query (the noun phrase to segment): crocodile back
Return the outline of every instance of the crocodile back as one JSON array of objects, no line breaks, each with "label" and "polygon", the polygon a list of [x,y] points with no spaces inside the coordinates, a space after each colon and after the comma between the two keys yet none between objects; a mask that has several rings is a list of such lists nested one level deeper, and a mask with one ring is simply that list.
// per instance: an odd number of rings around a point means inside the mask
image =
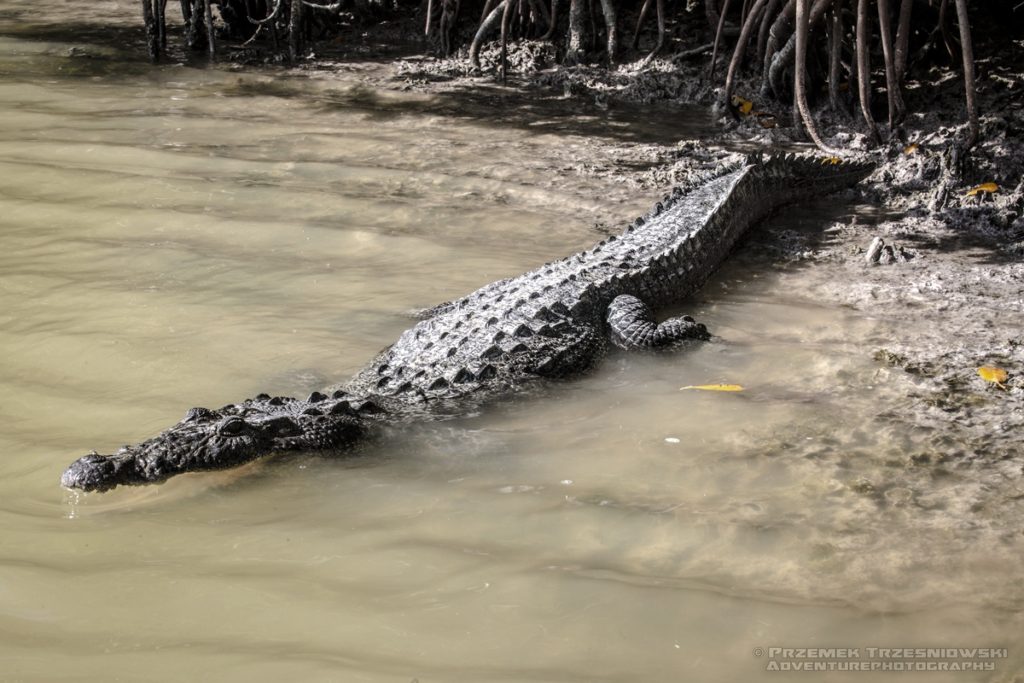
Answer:
[{"label": "crocodile back", "polygon": [[625,293],[638,297],[654,310],[693,294],[722,263],[745,230],[781,205],[851,186],[871,172],[871,165],[835,163],[790,155],[766,158],[750,156],[743,163],[725,166],[685,186],[679,187],[620,235],[607,238],[594,247],[513,278],[492,283],[463,298],[437,307],[433,316],[410,329],[342,387],[346,392],[392,404],[429,404],[434,412],[445,412],[444,405],[461,412],[467,407],[458,399],[482,389],[508,393],[532,376],[565,377],[588,370],[602,355],[608,344],[604,310],[614,298]]}]

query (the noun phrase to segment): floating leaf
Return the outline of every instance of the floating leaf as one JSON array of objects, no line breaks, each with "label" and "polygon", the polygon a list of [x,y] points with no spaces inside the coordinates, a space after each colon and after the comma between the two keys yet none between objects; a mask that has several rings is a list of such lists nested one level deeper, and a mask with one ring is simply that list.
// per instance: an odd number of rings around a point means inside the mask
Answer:
[{"label": "floating leaf", "polygon": [[908,156],[914,152],[920,147],[918,143],[913,144],[909,145],[904,148],[903,153]]},{"label": "floating leaf", "polygon": [[733,106],[737,107],[742,114],[747,115],[752,111],[753,103],[744,99],[734,95],[732,99]]},{"label": "floating leaf", "polygon": [[984,192],[991,193],[997,192],[999,189],[997,184],[993,182],[989,182],[981,185],[971,190],[967,194],[967,196],[972,196],[976,195],[980,192]]},{"label": "floating leaf", "polygon": [[691,389],[710,391],[721,391],[728,392],[743,391],[743,386],[732,384],[713,384],[711,385],[692,385],[680,388],[680,391]]},{"label": "floating leaf", "polygon": [[1006,371],[997,367],[991,366],[983,366],[978,369],[978,374],[985,380],[996,384],[1002,388],[1007,388],[1002,384],[1007,381],[1008,375]]}]

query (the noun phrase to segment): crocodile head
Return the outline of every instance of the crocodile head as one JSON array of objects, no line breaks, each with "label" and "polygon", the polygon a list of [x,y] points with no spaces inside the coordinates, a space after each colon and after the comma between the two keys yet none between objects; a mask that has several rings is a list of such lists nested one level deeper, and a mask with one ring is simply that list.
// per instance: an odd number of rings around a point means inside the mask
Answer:
[{"label": "crocodile head", "polygon": [[355,400],[338,391],[332,399],[315,391],[306,401],[262,394],[239,405],[229,405],[217,410],[191,408],[183,420],[158,436],[133,446],[124,446],[112,455],[104,456],[94,452],[72,463],[62,475],[61,485],[86,491],[107,491],[119,485],[137,485],[159,483],[177,474],[232,468],[271,454],[289,451],[339,451],[359,441],[369,429],[365,415],[380,412],[373,402]]}]

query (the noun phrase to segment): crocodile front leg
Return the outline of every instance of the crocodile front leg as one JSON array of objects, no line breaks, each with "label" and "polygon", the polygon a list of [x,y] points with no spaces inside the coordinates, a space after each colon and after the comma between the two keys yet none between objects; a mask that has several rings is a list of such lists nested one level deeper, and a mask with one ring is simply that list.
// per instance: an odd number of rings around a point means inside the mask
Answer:
[{"label": "crocodile front leg", "polygon": [[690,339],[709,340],[711,336],[704,325],[696,322],[689,316],[668,319],[658,325],[650,308],[642,300],[630,295],[620,295],[613,300],[607,309],[606,319],[611,329],[611,342],[622,349],[650,349],[663,348],[681,340]]}]

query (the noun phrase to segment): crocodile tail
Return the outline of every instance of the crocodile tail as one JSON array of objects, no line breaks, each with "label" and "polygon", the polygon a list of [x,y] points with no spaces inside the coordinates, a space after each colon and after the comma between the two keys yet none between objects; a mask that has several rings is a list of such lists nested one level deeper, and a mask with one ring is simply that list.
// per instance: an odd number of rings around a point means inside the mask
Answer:
[{"label": "crocodile tail", "polygon": [[747,156],[747,164],[753,167],[747,177],[746,182],[759,184],[773,196],[773,203],[777,205],[821,195],[826,195],[853,186],[870,175],[875,169],[875,163],[860,161],[846,161],[835,157],[825,158],[814,155],[780,154],[766,157],[759,153]]}]

